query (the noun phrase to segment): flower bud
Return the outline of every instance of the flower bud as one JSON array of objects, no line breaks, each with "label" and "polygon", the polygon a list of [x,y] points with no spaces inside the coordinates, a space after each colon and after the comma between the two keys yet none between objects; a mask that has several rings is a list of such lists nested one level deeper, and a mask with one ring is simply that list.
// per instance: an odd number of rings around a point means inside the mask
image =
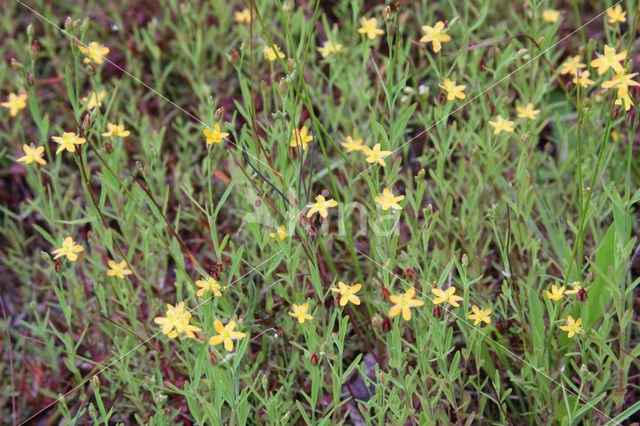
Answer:
[{"label": "flower bud", "polygon": [[465,252],[462,256],[461,263],[464,268],[466,268],[467,265],[468,267],[469,261],[468,257],[466,253]]},{"label": "flower bud", "polygon": [[231,58],[233,63],[235,64],[239,64],[240,60],[240,56],[238,51],[234,48],[231,52]]},{"label": "flower bud", "polygon": [[391,322],[389,318],[387,317],[386,316],[383,320],[382,324],[382,328],[384,332],[389,332],[391,329]]},{"label": "flower bud", "polygon": [[632,127],[634,123],[635,119],[636,111],[635,107],[632,106],[628,112],[627,111],[626,123],[627,127]]},{"label": "flower bud", "polygon": [[567,92],[568,92],[572,91],[573,87],[573,86],[572,82],[567,82],[566,84],[566,88]]},{"label": "flower bud", "polygon": [[224,112],[224,107],[219,107],[215,112],[213,117],[214,121],[220,121],[223,116]]},{"label": "flower bud", "polygon": [[105,142],[105,149],[108,154],[111,154],[112,152],[113,151],[112,146],[109,142]]},{"label": "flower bud", "polygon": [[40,49],[40,48],[39,44],[37,40],[36,40],[32,43],[31,50],[31,54],[32,58],[36,59],[39,53]]},{"label": "flower bud", "polygon": [[486,62],[485,62],[484,58],[480,60],[479,65],[479,70],[481,71],[485,71],[486,66]]},{"label": "flower bud", "polygon": [[84,119],[83,117],[82,127],[84,131],[88,131],[90,129],[91,125],[91,115],[89,114],[85,114]]},{"label": "flower bud", "polygon": [[281,95],[282,96],[284,96],[286,94],[287,90],[287,83],[284,77],[283,76],[280,80],[279,87],[279,91]]},{"label": "flower bud", "polygon": [[437,305],[433,308],[432,313],[435,318],[440,318],[442,314],[442,309],[440,305]]},{"label": "flower bud", "polygon": [[25,75],[26,81],[28,86],[34,86],[35,84],[35,80],[32,73],[31,72],[27,72]]},{"label": "flower bud", "polygon": [[287,66],[287,70],[291,72],[294,68],[295,64],[294,60],[292,58],[288,58],[286,66]]},{"label": "flower bud", "polygon": [[22,64],[18,62],[15,58],[11,58],[10,61],[11,67],[15,70],[20,70],[23,66]]},{"label": "flower bud", "polygon": [[382,298],[385,302],[389,300],[390,294],[390,293],[388,289],[384,284],[381,291],[382,297]]},{"label": "flower bud", "polygon": [[224,270],[224,264],[222,262],[218,261],[217,263],[217,267],[220,272],[223,272]]},{"label": "flower bud", "polygon": [[90,63],[85,66],[85,71],[90,75],[95,75],[96,69],[95,70],[95,65],[92,63]]},{"label": "flower bud", "polygon": [[210,272],[211,277],[215,280],[218,281],[220,280],[220,275],[217,269],[212,269]]},{"label": "flower bud", "polygon": [[444,93],[440,93],[439,98],[438,96],[438,101],[441,105],[442,104],[444,103],[446,99],[446,95]]},{"label": "flower bud", "polygon": [[408,267],[405,272],[408,281],[414,281],[415,279],[415,271],[412,267]]},{"label": "flower bud", "polygon": [[80,31],[83,35],[88,29],[90,24],[90,20],[89,17],[86,17],[82,22],[80,26]]},{"label": "flower bud", "polygon": [[387,5],[383,10],[382,15],[385,20],[387,20],[390,18],[391,14],[391,9],[389,5]]},{"label": "flower bud", "polygon": [[73,30],[73,21],[71,17],[67,16],[67,17],[65,20],[64,28],[67,33],[71,33]]},{"label": "flower bud", "polygon": [[34,30],[33,25],[31,22],[27,27],[26,32],[29,38],[29,39],[33,38],[34,34]]},{"label": "flower bud", "polygon": [[317,365],[319,361],[319,357],[317,353],[314,352],[310,357],[310,363],[315,366],[316,365]]},{"label": "flower bud", "polygon": [[578,291],[577,296],[578,300],[581,302],[585,302],[587,299],[587,293],[586,289],[581,287]]},{"label": "flower bud", "polygon": [[614,107],[612,114],[612,118],[615,119],[617,119],[619,115],[619,107]]},{"label": "flower bud", "polygon": [[490,95],[488,91],[484,93],[484,96],[485,100],[489,101],[490,99]]},{"label": "flower bud", "polygon": [[54,269],[56,273],[60,273],[62,269],[62,266],[60,260],[56,259],[54,262]]},{"label": "flower bud", "polygon": [[495,105],[492,103],[491,102],[489,106],[490,114],[493,115],[495,111]]},{"label": "flower bud", "polygon": [[417,176],[418,178],[422,179],[424,178],[426,173],[424,168],[422,168],[418,171]]}]

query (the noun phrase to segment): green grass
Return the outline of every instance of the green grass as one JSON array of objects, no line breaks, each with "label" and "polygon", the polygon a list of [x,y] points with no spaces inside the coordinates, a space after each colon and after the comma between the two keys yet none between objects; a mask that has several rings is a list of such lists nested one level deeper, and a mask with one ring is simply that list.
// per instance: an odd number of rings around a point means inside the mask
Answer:
[{"label": "green grass", "polygon": [[[627,72],[637,71],[637,2],[621,1],[627,22],[608,24],[607,2],[547,1],[506,2],[436,1],[376,3],[340,0],[329,2],[255,1],[252,24],[236,21],[234,16],[252,2],[195,1],[133,2],[8,2],[0,18],[3,58],[0,68],[1,101],[23,90],[28,100],[15,116],[2,107],[0,156],[2,321],[1,416],[7,423],[208,424],[616,424],[638,420],[640,386],[636,204],[640,201],[635,110],[613,105],[617,92],[600,87],[616,75],[611,68],[601,76],[590,64],[605,45],[631,53],[623,62]],[[199,328],[194,337],[169,338],[153,320],[181,301],[191,313],[190,324]],[[387,151],[386,167],[368,163],[362,151],[349,152],[341,145],[349,136]],[[577,88],[561,64],[577,54],[596,84]],[[411,320],[389,314],[395,297],[413,287],[422,306],[411,308]],[[218,320],[247,335],[234,341],[233,351],[209,343]],[[420,27],[447,20],[450,39],[436,54]],[[111,49],[103,64],[86,65],[80,48],[95,40]],[[362,284],[358,303],[341,306],[334,291],[339,282]],[[318,194],[337,201],[326,219],[305,216]],[[84,248],[76,261],[52,257],[68,235]],[[45,166],[20,163],[23,144],[45,147]],[[73,152],[56,153],[62,132],[73,132],[88,140]],[[375,200],[387,188],[401,196],[402,210],[383,210]],[[571,287],[578,280],[587,294],[566,294],[557,302],[546,296],[552,285]],[[359,32],[362,17],[375,17],[384,34],[371,40]],[[434,289],[456,288],[460,306],[434,303]],[[292,132],[305,126],[313,139],[304,151],[290,147]],[[448,100],[440,86],[447,78],[464,87],[465,99]],[[107,275],[109,260],[126,260],[132,274],[123,278]],[[199,298],[197,281],[211,277],[220,282],[221,296],[206,292]],[[229,136],[221,143],[207,144],[202,131],[217,124]],[[108,123],[121,123],[131,134],[123,139],[103,136]],[[469,320],[473,305],[492,310],[490,324]],[[300,323],[288,313],[305,302],[313,319]],[[514,132],[493,133],[497,115],[512,121]],[[104,90],[102,105],[89,111],[82,98]],[[516,107],[531,104],[541,112],[533,119],[519,118]],[[567,317],[581,318],[583,332],[568,338]],[[323,58],[318,49],[327,39],[343,48]],[[285,56],[270,62],[262,51],[275,43]],[[544,9],[562,12],[556,24],[543,19]],[[640,101],[639,91],[629,88],[632,102]]]}]

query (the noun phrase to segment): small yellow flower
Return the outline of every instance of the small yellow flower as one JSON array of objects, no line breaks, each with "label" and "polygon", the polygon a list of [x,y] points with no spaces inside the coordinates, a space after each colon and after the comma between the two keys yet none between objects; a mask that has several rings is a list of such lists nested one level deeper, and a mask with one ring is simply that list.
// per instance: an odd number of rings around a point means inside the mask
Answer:
[{"label": "small yellow flower", "polygon": [[617,94],[619,98],[623,98],[627,95],[629,86],[640,86],[640,83],[639,83],[631,79],[637,75],[637,73],[632,73],[627,74],[626,75],[624,71],[617,73],[613,79],[605,81],[600,86],[605,89],[613,88],[617,88]]},{"label": "small yellow flower", "polygon": [[349,301],[355,305],[360,305],[360,298],[354,295],[362,288],[361,283],[356,283],[352,285],[348,285],[340,281],[338,283],[338,288],[334,287],[330,288],[331,291],[339,293],[340,299],[340,306],[345,306]]},{"label": "small yellow flower", "polygon": [[584,287],[582,287],[580,282],[578,281],[576,281],[572,283],[571,282],[572,288],[571,290],[567,290],[566,289],[565,294],[570,295],[576,294]]},{"label": "small yellow flower", "polygon": [[86,64],[93,62],[98,65],[103,64],[105,56],[110,52],[110,48],[104,46],[97,42],[92,42],[87,46],[79,46],[78,48],[81,52],[87,56],[82,61]]},{"label": "small yellow flower", "polygon": [[194,331],[200,331],[201,329],[195,326],[189,324],[191,313],[184,310],[184,302],[179,302],[175,307],[169,304],[167,306],[166,317],[157,317],[153,319],[156,324],[163,325],[162,329],[162,333],[166,335],[170,338],[175,338],[181,333],[185,333],[190,339],[195,337]]},{"label": "small yellow flower", "polygon": [[342,44],[336,43],[332,43],[334,42],[328,40],[324,42],[323,47],[318,47],[317,49],[320,54],[324,58],[334,53],[336,53],[342,50]]},{"label": "small yellow flower", "polygon": [[306,126],[303,126],[300,130],[296,129],[292,130],[292,134],[293,138],[290,143],[290,147],[302,146],[302,150],[306,150],[309,142],[313,140],[313,136],[307,134],[308,130]]},{"label": "small yellow flower", "polygon": [[217,345],[224,342],[224,348],[229,352],[233,350],[234,346],[233,339],[240,339],[245,337],[246,333],[235,331],[234,330],[236,326],[236,322],[232,321],[225,325],[217,319],[214,323],[214,328],[220,334],[213,336],[209,339],[209,344],[213,346]]},{"label": "small yellow flower", "polygon": [[369,163],[378,163],[381,167],[386,167],[386,163],[384,158],[392,153],[391,151],[380,151],[381,144],[375,144],[372,150],[370,147],[363,146],[362,150],[366,156],[366,161]]},{"label": "small yellow flower", "polygon": [[234,12],[234,17],[236,22],[239,23],[250,23],[251,21],[251,13],[250,9],[246,8],[241,11],[238,11]]},{"label": "small yellow flower", "polygon": [[125,129],[124,125],[121,124],[117,125],[112,123],[108,123],[107,126],[107,132],[103,133],[102,132],[102,136],[109,137],[113,136],[114,137],[122,137],[122,138],[126,137],[130,135],[130,131]]},{"label": "small yellow flower", "polygon": [[551,292],[547,291],[545,292],[548,298],[552,300],[557,301],[561,300],[564,296],[565,286],[558,287],[554,284],[551,288]]},{"label": "small yellow flower", "polygon": [[449,35],[442,33],[445,29],[445,25],[442,21],[438,21],[434,27],[428,26],[422,26],[422,30],[427,33],[420,40],[421,43],[428,42],[432,43],[433,52],[438,53],[441,49],[441,43],[447,42],[451,40],[451,38]]},{"label": "small yellow flower", "polygon": [[275,61],[277,57],[282,58],[286,57],[284,53],[279,51],[279,49],[277,45],[273,44],[273,46],[272,47],[266,46],[264,47],[263,52],[264,55],[268,61],[273,62]]},{"label": "small yellow flower", "polygon": [[463,99],[467,96],[463,92],[467,85],[460,85],[456,86],[455,81],[451,81],[448,77],[443,83],[438,86],[447,92],[447,100],[451,101],[457,99]]},{"label": "small yellow flower", "polygon": [[589,79],[590,73],[590,72],[585,70],[580,73],[580,76],[574,76],[572,80],[573,84],[580,84],[582,88],[587,88],[595,84],[594,80]]},{"label": "small yellow flower", "polygon": [[437,296],[437,297],[432,300],[433,304],[438,304],[442,303],[447,302],[453,306],[457,307],[461,306],[456,302],[464,299],[462,297],[455,295],[455,291],[456,291],[455,287],[451,287],[444,291],[437,288],[432,288],[432,293]]},{"label": "small yellow flower", "polygon": [[31,164],[32,162],[36,162],[41,165],[47,165],[46,161],[42,157],[44,153],[45,149],[44,147],[39,147],[35,148],[25,144],[23,148],[25,155],[15,160],[19,162],[23,162],[26,164]]},{"label": "small yellow flower", "polygon": [[516,106],[516,108],[518,112],[518,117],[521,118],[527,118],[533,120],[535,120],[540,111],[541,110],[532,109],[534,108],[532,103],[528,103],[524,108],[520,106]]},{"label": "small yellow flower", "polygon": [[87,141],[83,138],[81,138],[72,132],[64,132],[62,136],[53,136],[52,140],[61,145],[56,151],[56,155],[65,150],[65,149],[72,153],[75,152],[75,146],[85,143]]},{"label": "small yellow flower", "polygon": [[545,22],[553,23],[557,22],[560,16],[560,11],[555,10],[551,9],[548,9],[543,11],[543,18]]},{"label": "small yellow flower", "polygon": [[316,202],[308,204],[307,207],[311,209],[308,211],[307,216],[309,218],[316,212],[318,212],[322,218],[326,218],[328,214],[328,208],[335,207],[339,204],[334,199],[327,200],[321,195],[316,196]]},{"label": "small yellow flower", "polygon": [[623,23],[626,22],[626,11],[623,11],[621,5],[616,3],[615,7],[609,8],[606,12],[609,18],[608,21],[609,24],[616,24],[614,23],[619,22]]},{"label": "small yellow flower", "polygon": [[583,323],[581,317],[574,321],[573,316],[569,315],[566,320],[567,322],[567,326],[559,326],[559,329],[563,330],[568,332],[568,337],[571,338],[576,334],[580,334],[585,331],[579,326]]},{"label": "small yellow flower", "polygon": [[490,314],[492,313],[492,309],[480,310],[476,305],[472,305],[472,309],[473,313],[467,315],[467,318],[474,320],[474,325],[478,325],[480,322],[484,322],[488,325],[491,321]]},{"label": "small yellow flower", "polygon": [[[278,229],[277,230],[277,236],[281,239],[279,240],[284,240],[288,235],[288,234],[284,225],[280,225]],[[270,238],[275,239],[276,235],[276,233],[272,232],[269,234]]]},{"label": "small yellow flower", "polygon": [[130,269],[125,269],[127,265],[126,259],[120,262],[119,264],[112,260],[108,260],[108,264],[110,269],[106,272],[108,276],[116,276],[119,278],[123,278],[127,275],[133,274]]},{"label": "small yellow flower", "polygon": [[200,288],[196,293],[198,297],[202,297],[206,291],[211,291],[217,298],[222,296],[221,290],[222,288],[218,282],[214,279],[210,277],[206,281],[202,280],[198,280],[194,283]]},{"label": "small yellow flower", "polygon": [[346,141],[347,142],[342,142],[341,145],[346,148],[348,153],[349,152],[363,150],[364,146],[363,145],[363,139],[359,138],[355,140],[350,136],[347,136]]},{"label": "small yellow flower", "polygon": [[574,76],[578,74],[578,69],[586,68],[586,65],[581,63],[580,60],[581,59],[579,55],[577,55],[569,59],[566,59],[561,66],[560,74],[570,74]]},{"label": "small yellow flower", "polygon": [[51,251],[55,255],[54,260],[59,258],[62,256],[66,256],[69,261],[76,261],[78,257],[77,253],[83,252],[83,247],[80,245],[76,245],[72,237],[68,236],[63,241],[63,245],[61,248]]},{"label": "small yellow flower", "polygon": [[395,305],[390,308],[388,313],[389,317],[393,317],[397,315],[402,311],[402,316],[405,321],[409,321],[411,318],[411,312],[410,308],[423,306],[424,304],[423,300],[414,299],[415,289],[411,286],[404,294],[398,295],[390,295],[389,300]]},{"label": "small yellow flower", "polygon": [[625,60],[627,53],[626,49],[620,53],[616,53],[616,49],[605,44],[603,54],[597,54],[598,58],[591,61],[590,65],[595,68],[598,68],[598,74],[601,75],[605,73],[610,67],[617,73],[621,73],[623,69],[621,62]]},{"label": "small yellow flower", "polygon": [[308,314],[307,313],[309,306],[308,302],[301,305],[294,304],[292,306],[293,312],[289,312],[289,315],[295,318],[297,318],[299,323],[301,324],[305,322],[305,320],[311,320],[313,319],[312,315]]},{"label": "small yellow flower", "polygon": [[102,90],[96,94],[95,90],[91,95],[87,97],[83,97],[81,100],[82,103],[86,104],[86,106],[89,110],[93,110],[96,106],[101,108],[102,104],[102,101],[105,96],[106,92]]},{"label": "small yellow flower", "polygon": [[220,126],[216,123],[212,129],[207,128],[203,130],[203,133],[206,138],[206,143],[209,144],[215,143],[219,143],[230,134],[226,132],[222,132]]},{"label": "small yellow flower", "polygon": [[7,101],[0,103],[0,107],[1,106],[10,110],[10,114],[13,118],[17,115],[18,111],[26,107],[26,101],[28,97],[26,93],[21,93],[17,95],[14,93],[10,93]]},{"label": "small yellow flower", "polygon": [[361,18],[362,26],[358,29],[358,33],[362,34],[366,34],[370,40],[374,40],[378,36],[384,34],[383,30],[377,28],[377,18],[374,17],[370,19],[363,17]]},{"label": "small yellow flower", "polygon": [[402,207],[397,203],[405,198],[404,194],[394,197],[390,189],[386,187],[383,191],[382,196],[375,196],[374,201],[382,206],[382,210],[387,210],[391,208],[395,210],[402,210]]},{"label": "small yellow flower", "polygon": [[513,126],[514,122],[507,119],[502,118],[499,114],[496,121],[489,121],[489,123],[494,129],[494,134],[498,134],[503,131],[508,132],[514,132]]}]

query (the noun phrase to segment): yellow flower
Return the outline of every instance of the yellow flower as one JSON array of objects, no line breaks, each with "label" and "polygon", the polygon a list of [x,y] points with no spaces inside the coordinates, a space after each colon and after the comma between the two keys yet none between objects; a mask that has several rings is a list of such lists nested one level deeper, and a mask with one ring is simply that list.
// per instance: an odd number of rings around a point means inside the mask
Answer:
[{"label": "yellow flower", "polygon": [[615,7],[609,8],[606,12],[609,18],[608,23],[611,24],[616,24],[614,23],[619,22],[623,23],[626,22],[626,11],[623,11],[621,5],[616,3]]},{"label": "yellow flower", "polygon": [[456,290],[455,287],[451,287],[444,291],[437,288],[432,288],[432,293],[438,296],[431,301],[435,304],[439,304],[444,302],[448,302],[450,304],[455,307],[461,306],[456,302],[463,300],[463,298],[454,294]]},{"label": "yellow flower", "polygon": [[218,143],[222,142],[223,138],[225,138],[230,134],[226,132],[222,132],[220,126],[216,123],[212,130],[208,128],[203,130],[203,133],[206,138],[206,144]]},{"label": "yellow flower", "polygon": [[622,67],[621,62],[625,60],[627,52],[626,50],[620,53],[616,53],[615,49],[605,44],[603,54],[597,54],[598,58],[591,61],[590,65],[595,68],[598,68],[598,74],[601,75],[605,73],[610,67],[617,73],[624,71]]},{"label": "yellow flower", "polygon": [[188,323],[191,317],[191,313],[184,311],[184,302],[180,302],[175,307],[169,304],[167,306],[166,317],[157,317],[153,319],[156,324],[163,325],[162,329],[162,333],[166,335],[170,338],[175,338],[181,333],[185,333],[189,338],[193,338],[196,336],[193,332],[202,330],[199,328]]},{"label": "yellow flower", "polygon": [[302,324],[306,320],[312,320],[313,318],[311,315],[307,314],[307,311],[309,306],[308,302],[301,305],[293,304],[292,306],[293,312],[289,312],[288,314],[293,317],[298,319],[298,322]]},{"label": "yellow flower", "polygon": [[545,292],[548,298],[552,300],[557,301],[561,300],[564,296],[565,286],[558,287],[554,284],[551,288],[551,292],[547,291]]},{"label": "yellow flower", "polygon": [[397,203],[405,198],[404,194],[394,197],[390,189],[386,187],[383,191],[382,196],[378,196],[374,198],[374,201],[382,206],[382,210],[387,210],[391,208],[395,210],[402,210],[402,207]]},{"label": "yellow flower", "polygon": [[246,8],[241,11],[238,11],[234,12],[235,21],[238,23],[250,23],[251,21],[251,13],[250,9]]},{"label": "yellow flower", "polygon": [[328,40],[324,42],[323,47],[318,47],[317,49],[320,53],[323,58],[328,56],[331,54],[336,53],[342,50],[342,44],[332,42]]},{"label": "yellow flower", "polygon": [[516,108],[518,112],[518,117],[521,118],[528,118],[532,120],[535,120],[540,111],[541,110],[534,110],[533,108],[533,104],[529,103],[524,108],[520,106],[516,106]]},{"label": "yellow flower", "polygon": [[363,139],[359,138],[355,140],[350,136],[347,136],[346,140],[348,140],[346,142],[342,142],[341,145],[346,148],[348,153],[349,152],[363,150],[364,146],[363,145]]},{"label": "yellow flower", "polygon": [[62,248],[56,249],[51,252],[55,255],[54,259],[58,259],[62,256],[66,256],[69,261],[76,261],[78,257],[77,253],[83,252],[83,247],[80,245],[76,245],[72,237],[69,236],[64,239]]},{"label": "yellow flower", "polygon": [[271,62],[274,62],[276,59],[276,57],[283,58],[285,57],[285,54],[279,51],[279,49],[277,45],[273,44],[273,46],[272,47],[266,46],[264,47],[263,52],[264,56]]},{"label": "yellow flower", "polygon": [[640,84],[631,79],[637,75],[637,73],[632,73],[626,74],[622,71],[617,73],[613,79],[605,81],[600,86],[605,89],[613,88],[617,88],[617,94],[619,98],[623,98],[627,95],[629,86],[640,86]]},{"label": "yellow flower", "polygon": [[220,334],[213,336],[209,339],[209,344],[213,346],[217,345],[224,342],[224,348],[229,352],[233,350],[234,346],[233,339],[240,339],[246,336],[246,333],[234,331],[237,322],[233,321],[229,322],[226,326],[222,324],[223,323],[217,320],[214,323],[214,328]]},{"label": "yellow flower", "polygon": [[307,207],[311,209],[308,211],[307,216],[309,218],[316,212],[318,212],[322,218],[326,218],[328,214],[328,208],[334,207],[338,205],[337,201],[333,200],[334,199],[329,200],[325,200],[324,196],[318,195],[316,198],[316,202],[308,204]]},{"label": "yellow flower", "polygon": [[581,71],[579,78],[578,76],[574,76],[572,80],[573,84],[580,84],[583,88],[587,88],[595,84],[594,81],[589,79],[590,73],[589,71]]},{"label": "yellow flower", "polygon": [[618,97],[615,101],[615,105],[620,105],[624,104],[625,111],[629,111],[630,107],[634,105],[628,93],[625,93],[622,97]]},{"label": "yellow flower", "polygon": [[79,145],[84,143],[87,141],[83,138],[81,138],[72,132],[64,132],[62,136],[53,136],[52,140],[61,145],[56,151],[56,155],[65,150],[65,149],[72,153],[75,152],[75,145]]},{"label": "yellow flower", "polygon": [[24,144],[23,148],[25,155],[15,160],[19,162],[23,162],[26,164],[30,164],[34,161],[41,165],[47,165],[46,161],[42,158],[45,148],[43,147],[32,148],[31,146]]},{"label": "yellow flower", "polygon": [[561,66],[561,71],[560,69],[561,74],[567,74],[578,75],[578,69],[586,68],[585,64],[580,63],[580,57],[581,56],[577,55],[569,59],[566,59]]},{"label": "yellow flower", "polygon": [[17,115],[18,111],[26,107],[27,93],[21,93],[17,95],[14,93],[10,93],[7,102],[1,102],[0,105],[1,106],[10,110],[10,114],[13,118]]},{"label": "yellow flower", "polygon": [[130,269],[125,269],[127,265],[126,259],[120,262],[119,264],[112,260],[108,260],[108,264],[110,268],[107,272],[107,276],[116,276],[119,278],[123,278],[127,275],[133,274]]},{"label": "yellow flower", "polygon": [[198,297],[202,297],[203,294],[207,291],[212,291],[217,298],[222,296],[221,290],[222,288],[218,282],[214,279],[210,277],[206,281],[202,280],[198,280],[194,283],[200,288],[196,293]]},{"label": "yellow flower", "polygon": [[451,81],[448,77],[443,83],[438,86],[447,92],[447,100],[451,101],[456,98],[463,99],[467,96],[463,92],[467,85],[460,85],[456,86],[455,81]]},{"label": "yellow flower", "polygon": [[390,309],[388,313],[389,317],[393,317],[397,315],[402,311],[402,316],[405,321],[409,321],[411,318],[411,312],[410,308],[423,306],[425,302],[413,298],[415,294],[415,289],[411,286],[404,294],[398,295],[390,295],[389,297],[390,301],[395,304]]},{"label": "yellow flower", "polygon": [[363,17],[361,18],[362,26],[358,29],[358,33],[362,34],[366,34],[369,39],[373,40],[379,35],[385,34],[383,30],[377,28],[377,18],[374,17],[370,19]]},{"label": "yellow flower", "polygon": [[307,127],[303,126],[300,130],[296,129],[292,130],[292,134],[293,138],[290,143],[290,146],[293,147],[300,146],[301,144],[303,150],[307,150],[307,143],[313,140],[313,135],[307,135]]},{"label": "yellow flower", "polygon": [[560,11],[554,10],[552,9],[548,9],[543,11],[543,18],[545,22],[554,23],[556,23],[560,16]]},{"label": "yellow flower", "polygon": [[340,281],[338,283],[338,288],[333,287],[329,289],[332,290],[330,291],[339,293],[340,299],[340,306],[345,306],[349,301],[355,305],[360,305],[360,298],[354,295],[362,288],[361,283],[356,283],[353,285],[348,285]]},{"label": "yellow flower", "polygon": [[559,326],[559,329],[563,330],[568,332],[568,337],[571,338],[576,334],[580,334],[585,331],[579,326],[583,323],[581,317],[574,321],[573,316],[569,315],[566,320],[567,322],[567,326]]},{"label": "yellow flower", "polygon": [[126,137],[130,135],[130,131],[125,129],[124,125],[121,124],[117,125],[112,123],[108,123],[107,126],[108,131],[104,133],[102,133],[102,136],[109,137],[113,136],[114,137]]},{"label": "yellow flower", "polygon": [[88,97],[82,97],[81,102],[86,104],[86,105],[89,110],[93,110],[96,106],[101,108],[102,104],[102,101],[105,95],[105,92],[106,91],[102,90],[96,94],[96,91],[92,92],[90,96]]},{"label": "yellow flower", "polygon": [[467,315],[467,318],[474,320],[474,325],[478,325],[480,322],[484,322],[488,325],[491,321],[490,315],[493,309],[480,310],[476,305],[472,305],[472,309],[473,313]]},{"label": "yellow flower", "polygon": [[442,21],[438,21],[434,27],[428,26],[422,26],[422,30],[427,33],[420,40],[421,43],[426,42],[431,42],[434,53],[438,53],[441,49],[441,43],[450,41],[451,37],[449,35],[442,33],[445,29],[445,25]]},{"label": "yellow flower", "polygon": [[366,161],[369,163],[377,163],[383,167],[387,167],[384,158],[392,153],[391,151],[380,151],[381,144],[375,144],[372,150],[370,147],[363,146],[362,150],[366,156]]},{"label": "yellow flower", "polygon": [[571,282],[572,288],[571,290],[567,290],[566,289],[565,294],[570,295],[576,294],[584,287],[582,287],[580,282],[578,281],[574,281],[572,284]]},{"label": "yellow flower", "polygon": [[[280,225],[277,231],[277,236],[281,239],[279,240],[284,240],[288,235],[288,234],[284,225]],[[276,233],[272,232],[269,234],[270,238],[274,238],[276,237]]]},{"label": "yellow flower", "polygon": [[497,117],[497,121],[489,121],[489,123],[493,128],[494,126],[494,134],[498,134],[502,132],[502,131],[509,132],[514,132],[513,126],[514,122],[507,119],[502,118],[499,114]]},{"label": "yellow flower", "polygon": [[110,52],[109,48],[104,46],[97,42],[90,42],[88,47],[82,46],[77,47],[81,52],[87,56],[83,60],[84,63],[87,64],[91,62],[98,64],[103,64],[105,56]]}]

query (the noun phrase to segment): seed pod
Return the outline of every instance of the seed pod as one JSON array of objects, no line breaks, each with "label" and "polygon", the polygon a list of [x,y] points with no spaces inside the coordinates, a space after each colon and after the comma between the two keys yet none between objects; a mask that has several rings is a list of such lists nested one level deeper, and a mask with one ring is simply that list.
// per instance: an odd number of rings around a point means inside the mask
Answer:
[{"label": "seed pod", "polygon": [[391,329],[391,322],[389,318],[387,317],[386,316],[383,320],[382,324],[382,328],[384,332],[389,332]]},{"label": "seed pod", "polygon": [[319,357],[317,353],[314,352],[310,357],[310,363],[315,366],[316,365],[317,365],[319,361]]}]

